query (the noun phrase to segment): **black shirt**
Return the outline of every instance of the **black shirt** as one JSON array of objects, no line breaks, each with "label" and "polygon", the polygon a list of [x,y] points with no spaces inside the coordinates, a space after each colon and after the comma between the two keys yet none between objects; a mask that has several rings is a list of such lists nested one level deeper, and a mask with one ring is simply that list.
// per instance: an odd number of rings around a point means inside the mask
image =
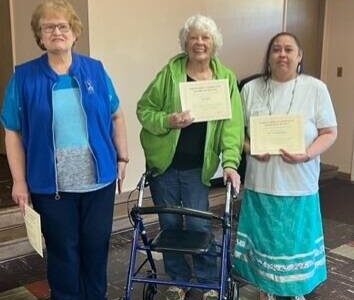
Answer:
[{"label": "black shirt", "polygon": [[[170,166],[178,170],[187,170],[196,168],[200,168],[203,166],[204,154],[205,142],[206,136],[207,122],[199,122],[197,123],[193,123],[189,126],[181,129],[181,131],[177,145],[176,151],[172,162]],[[187,81],[193,81],[195,80],[187,75]]]}]

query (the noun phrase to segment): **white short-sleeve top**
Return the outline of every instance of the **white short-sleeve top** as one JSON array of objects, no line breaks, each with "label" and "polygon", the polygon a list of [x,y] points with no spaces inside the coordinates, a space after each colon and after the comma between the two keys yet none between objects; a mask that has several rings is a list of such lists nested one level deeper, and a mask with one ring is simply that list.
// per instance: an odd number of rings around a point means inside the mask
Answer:
[{"label": "white short-sleeve top", "polygon": [[[247,128],[247,132],[250,139],[249,122],[251,116],[263,115],[290,114],[302,115],[304,117],[305,137],[305,146],[307,147],[318,137],[318,129],[337,126],[335,114],[328,89],[323,82],[313,77],[306,75],[299,75],[297,78],[283,83],[270,80],[266,82],[262,77],[251,81],[244,86],[241,93],[244,104],[245,123]],[[318,191],[318,184],[320,169],[320,157],[315,157],[306,163],[290,164],[283,161],[279,155],[272,155],[268,162],[260,162],[248,154],[245,184],[245,188],[258,192],[263,193],[282,196],[293,196],[312,195]]]}]

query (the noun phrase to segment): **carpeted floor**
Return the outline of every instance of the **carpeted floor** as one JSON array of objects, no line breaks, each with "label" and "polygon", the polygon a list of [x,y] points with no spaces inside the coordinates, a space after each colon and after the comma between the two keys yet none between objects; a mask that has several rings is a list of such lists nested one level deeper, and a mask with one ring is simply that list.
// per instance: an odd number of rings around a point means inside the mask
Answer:
[{"label": "carpeted floor", "polygon": [[335,179],[321,181],[320,186],[320,193],[322,213],[324,218],[347,224],[354,225],[354,184],[348,181],[338,179],[334,178]]}]

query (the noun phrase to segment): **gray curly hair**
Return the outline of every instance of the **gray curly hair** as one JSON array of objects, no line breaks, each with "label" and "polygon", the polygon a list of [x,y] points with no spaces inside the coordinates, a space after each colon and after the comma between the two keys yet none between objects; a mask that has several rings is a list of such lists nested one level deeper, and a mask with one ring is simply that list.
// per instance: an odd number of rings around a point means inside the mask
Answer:
[{"label": "gray curly hair", "polygon": [[198,14],[188,18],[180,30],[179,35],[179,41],[182,51],[186,52],[186,44],[189,32],[193,29],[201,30],[207,32],[212,36],[214,47],[213,52],[213,56],[217,54],[221,47],[222,47],[223,41],[222,35],[217,26],[214,20],[208,17]]}]

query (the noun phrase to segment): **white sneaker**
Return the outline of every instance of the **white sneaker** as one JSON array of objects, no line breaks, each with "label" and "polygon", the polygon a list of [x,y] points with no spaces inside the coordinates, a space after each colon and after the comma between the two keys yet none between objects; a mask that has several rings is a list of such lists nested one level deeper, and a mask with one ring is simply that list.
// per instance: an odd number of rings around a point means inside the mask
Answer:
[{"label": "white sneaker", "polygon": [[305,300],[307,299],[303,296],[296,296],[292,299],[297,300]]},{"label": "white sneaker", "polygon": [[166,291],[166,300],[185,300],[186,292],[185,290],[179,287],[175,286],[170,286]]},{"label": "white sneaker", "polygon": [[207,292],[203,294],[203,298],[201,299],[206,300],[217,300],[219,296],[219,293],[217,291],[213,290],[211,290],[207,291]]}]

